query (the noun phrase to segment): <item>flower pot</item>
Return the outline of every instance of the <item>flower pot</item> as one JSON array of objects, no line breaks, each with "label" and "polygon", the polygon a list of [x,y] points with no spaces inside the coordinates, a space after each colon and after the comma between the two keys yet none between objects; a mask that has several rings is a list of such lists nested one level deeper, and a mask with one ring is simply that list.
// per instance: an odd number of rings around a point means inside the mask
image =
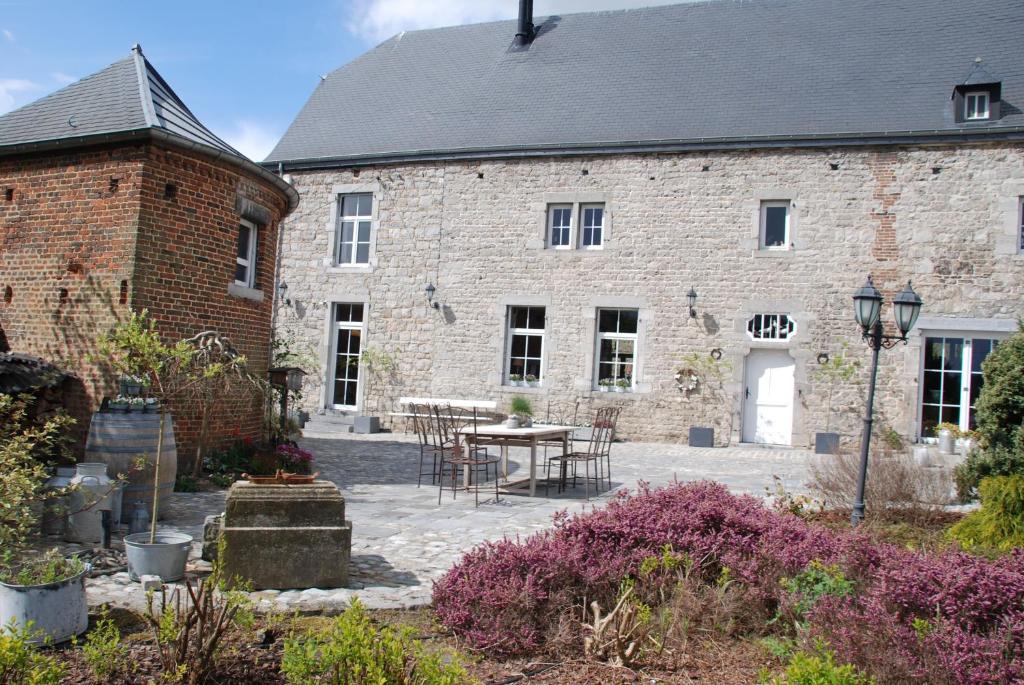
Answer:
[{"label": "flower pot", "polygon": [[827,432],[820,432],[815,434],[815,454],[828,454],[833,455],[838,453],[840,437],[839,433]]},{"label": "flower pot", "polygon": [[182,533],[161,532],[157,531],[155,543],[150,544],[149,532],[130,534],[124,540],[130,579],[137,581],[144,575],[157,575],[165,582],[180,580],[185,574],[185,569],[193,538]]},{"label": "flower pot", "polygon": [[599,386],[599,388],[598,388],[600,392],[606,392],[604,393],[610,392],[610,388],[607,386]]},{"label": "flower pot", "polygon": [[37,643],[48,641],[53,644],[64,642],[84,632],[88,626],[88,613],[84,579],[90,568],[87,564],[81,573],[63,580],[40,585],[19,586],[0,582],[0,625],[7,625],[11,620],[16,627],[26,629],[31,624],[30,631],[41,633],[30,638],[30,642]]},{"label": "flower pot", "polygon": [[951,455],[954,451],[954,443],[951,431],[947,429],[941,429],[938,434],[938,444],[939,452],[945,455]]},{"label": "flower pot", "polygon": [[510,416],[505,422],[505,427],[513,429],[519,427],[519,421],[518,417]]}]

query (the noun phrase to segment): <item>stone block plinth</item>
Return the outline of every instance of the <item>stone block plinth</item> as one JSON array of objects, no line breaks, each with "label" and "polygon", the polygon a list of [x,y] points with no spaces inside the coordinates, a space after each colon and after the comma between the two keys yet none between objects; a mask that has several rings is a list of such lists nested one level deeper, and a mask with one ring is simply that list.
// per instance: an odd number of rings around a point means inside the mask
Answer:
[{"label": "stone block plinth", "polygon": [[221,528],[223,540],[223,571],[227,578],[238,578],[251,583],[254,589],[342,588],[347,584],[352,526],[345,518],[344,500],[338,488],[329,481],[319,480],[307,485],[268,485],[238,482],[231,487]]}]

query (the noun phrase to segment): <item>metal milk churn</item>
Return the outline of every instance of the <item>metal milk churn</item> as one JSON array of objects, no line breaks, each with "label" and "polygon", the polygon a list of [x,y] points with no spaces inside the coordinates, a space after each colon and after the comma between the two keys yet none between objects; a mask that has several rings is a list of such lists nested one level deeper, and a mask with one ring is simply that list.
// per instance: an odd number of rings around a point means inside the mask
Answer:
[{"label": "metal milk churn", "polygon": [[[42,531],[44,535],[63,535],[65,530],[67,511],[67,496],[52,496],[45,500],[42,521]],[[55,475],[48,479],[44,487],[49,491],[58,491],[68,486],[76,471],[75,467],[57,467]]]},{"label": "metal milk churn", "polygon": [[69,497],[69,512],[65,540],[82,543],[100,543],[103,538],[102,511],[112,509],[112,485],[107,473],[107,465],[103,463],[92,463],[86,462],[77,464],[75,476],[71,480],[71,486],[75,488]]}]

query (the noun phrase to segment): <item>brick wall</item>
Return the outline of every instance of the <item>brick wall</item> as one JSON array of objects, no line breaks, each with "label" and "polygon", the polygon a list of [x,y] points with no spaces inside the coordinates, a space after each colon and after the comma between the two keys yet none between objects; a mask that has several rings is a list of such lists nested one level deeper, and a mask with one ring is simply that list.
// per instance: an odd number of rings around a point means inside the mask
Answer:
[{"label": "brick wall", "polygon": [[0,287],[5,291],[0,303],[0,326],[11,350],[35,355],[59,364],[78,376],[70,407],[84,436],[91,410],[110,389],[109,381],[90,359],[98,332],[109,329],[128,312],[128,300],[122,301],[122,289],[130,289],[144,150],[140,145],[111,149],[0,159]]},{"label": "brick wall", "polygon": [[[149,309],[168,342],[213,329],[230,338],[257,374],[265,374],[268,358],[278,220],[287,206],[280,191],[226,163],[156,145],[135,145],[102,150],[0,159],[0,326],[10,348],[60,363],[81,380],[71,405],[84,440],[90,415],[104,397],[117,393],[116,380],[108,368],[92,359],[97,338],[134,310]],[[271,211],[272,221],[260,231],[256,286],[264,296],[261,301],[228,295],[228,284],[233,282],[237,235],[236,195],[255,202]],[[259,438],[263,406],[251,397],[228,399],[217,407],[210,432],[215,443],[232,435]],[[174,409],[180,464],[186,464],[194,453],[199,421],[193,409],[178,405]],[[177,187],[174,198],[164,197],[168,183]],[[12,189],[13,198],[7,202],[5,190]]]},{"label": "brick wall", "polygon": [[[171,149],[151,145],[148,150],[140,191],[141,211],[134,261],[136,265],[132,300],[135,309],[149,309],[167,340],[180,340],[210,329],[228,337],[240,353],[246,356],[251,371],[264,378],[268,364],[278,222],[287,205],[284,195],[263,181],[247,177],[234,167]],[[262,302],[233,295],[227,291],[234,279],[239,216],[236,212],[236,196],[246,197],[271,211],[272,223],[259,228],[256,287],[262,296]],[[210,437],[213,445],[235,435],[257,439],[261,436],[262,404],[252,392],[219,401],[211,418]],[[195,453],[200,418],[196,409],[178,405],[174,409],[180,464],[187,465]],[[173,197],[167,197],[167,184],[175,186]]]},{"label": "brick wall", "polygon": [[[307,409],[323,409],[330,347],[327,331],[330,302],[359,301],[369,303],[366,343],[393,353],[399,365],[394,379],[367,393],[361,404],[369,414],[393,411],[399,395],[508,400],[511,394],[527,394],[543,407],[548,400],[580,399],[587,408],[615,402],[623,407],[622,432],[632,438],[684,440],[689,426],[713,424],[738,439],[744,363],[752,348],[773,346],[787,350],[795,363],[793,444],[807,444],[827,425],[827,387],[815,378],[817,354],[843,349],[863,363],[858,384],[839,389],[832,405],[852,408],[830,420],[849,440],[857,439],[869,354],[852,319],[852,294],[872,272],[888,300],[911,278],[925,302],[924,316],[948,317],[953,328],[963,319],[1012,321],[1024,314],[1024,259],[1015,248],[1018,199],[1024,192],[1024,149],[1019,145],[752,151],[473,162],[422,163],[353,170],[292,172],[304,208],[284,222],[280,270],[293,304],[278,311],[277,328],[293,333],[318,357],[321,368],[307,378]],[[638,392],[613,396],[592,390],[595,307],[638,306],[642,321]],[[547,307],[546,376],[543,388],[512,388],[502,384],[506,305],[539,303]],[[545,250],[542,237],[546,202],[561,195],[602,198],[610,213],[610,233],[604,251],[590,252]],[[365,269],[331,269],[332,198],[338,187],[374,191],[377,210],[373,264]],[[878,406],[884,423],[906,436],[915,435],[920,337],[907,346],[881,353]],[[728,364],[724,403],[678,391],[673,377],[687,352],[706,353],[720,347]],[[795,249],[771,254],[757,250],[759,204],[770,199],[792,199]],[[746,335],[746,321],[757,312],[788,312],[798,323],[797,335],[785,343],[757,344]],[[688,317],[685,295],[691,286],[698,292],[696,319]],[[430,281],[443,309],[427,308],[423,288]],[[888,303],[882,315],[892,321]]]}]

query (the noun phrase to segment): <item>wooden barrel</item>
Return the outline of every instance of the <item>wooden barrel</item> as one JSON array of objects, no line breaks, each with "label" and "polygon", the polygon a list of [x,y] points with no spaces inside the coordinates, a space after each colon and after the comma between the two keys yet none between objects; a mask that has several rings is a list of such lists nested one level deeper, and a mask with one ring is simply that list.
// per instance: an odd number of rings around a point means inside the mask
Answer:
[{"label": "wooden barrel", "polygon": [[[125,412],[109,411],[93,413],[86,445],[85,461],[107,463],[109,475],[112,479],[123,473],[126,477],[127,483],[123,493],[121,521],[127,523],[131,522],[134,510],[143,505],[152,517],[153,482],[154,468],[161,414],[154,412]],[[177,457],[172,418],[168,413],[165,425],[159,484],[159,518],[164,518],[176,478]],[[135,466],[140,457],[144,457],[145,464],[141,469]]]}]

